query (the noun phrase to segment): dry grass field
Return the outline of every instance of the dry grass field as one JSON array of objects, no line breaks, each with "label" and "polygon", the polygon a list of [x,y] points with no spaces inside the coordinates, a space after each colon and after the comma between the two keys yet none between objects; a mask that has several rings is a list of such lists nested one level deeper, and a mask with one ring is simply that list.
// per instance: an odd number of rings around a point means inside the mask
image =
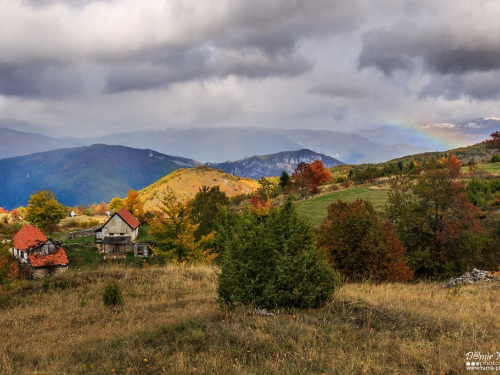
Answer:
[{"label": "dry grass field", "polygon": [[[408,284],[348,284],[338,291],[324,308],[317,310],[286,310],[269,317],[257,315],[250,309],[242,308],[232,311],[221,310],[216,303],[216,267],[194,267],[130,268],[108,264],[98,268],[77,270],[54,276],[47,281],[34,281],[25,284],[7,298],[0,299],[0,374],[324,374],[465,374],[466,352],[495,353],[500,350],[499,284],[469,286],[449,290],[432,283]],[[103,306],[102,294],[108,279],[115,279],[123,288],[125,305],[115,309]]]}]

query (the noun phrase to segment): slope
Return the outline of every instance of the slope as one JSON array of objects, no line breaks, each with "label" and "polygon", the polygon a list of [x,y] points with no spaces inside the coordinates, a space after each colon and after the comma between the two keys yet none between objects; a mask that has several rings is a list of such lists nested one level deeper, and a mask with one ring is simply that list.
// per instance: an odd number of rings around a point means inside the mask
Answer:
[{"label": "slope", "polygon": [[120,146],[94,145],[93,146],[56,150],[19,157],[0,160],[0,173],[3,177],[0,181],[0,207],[11,208],[27,204],[30,196],[35,190],[49,189],[55,192],[60,202],[66,205],[89,204],[102,201],[108,201],[115,196],[125,196],[129,189],[140,189],[177,169],[187,166],[193,167],[200,163],[193,160],[165,155],[151,150],[141,150]]},{"label": "slope", "polygon": [[219,185],[221,190],[229,196],[233,196],[239,194],[247,194],[257,189],[258,185],[256,181],[231,175],[220,170],[216,170],[206,166],[199,166],[199,167],[188,169],[181,169],[173,172],[147,187],[143,189],[139,192],[141,199],[145,204],[145,209],[153,209],[160,205],[162,198],[170,187],[179,199],[185,199],[192,198],[199,190],[199,188],[205,185],[210,187]]}]

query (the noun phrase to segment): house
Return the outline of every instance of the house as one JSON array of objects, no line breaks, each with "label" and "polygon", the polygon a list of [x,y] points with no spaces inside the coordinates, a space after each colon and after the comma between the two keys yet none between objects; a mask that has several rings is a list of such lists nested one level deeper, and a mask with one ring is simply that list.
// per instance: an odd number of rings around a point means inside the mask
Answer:
[{"label": "house", "polygon": [[97,242],[99,251],[105,254],[109,254],[116,256],[117,254],[122,256],[128,252],[133,250],[133,242],[138,235],[140,223],[129,211],[124,208],[110,216],[110,217],[103,226],[95,231],[96,241]]},{"label": "house", "polygon": [[46,236],[37,228],[31,225],[24,225],[18,233],[13,237],[13,247],[9,250],[22,264],[26,264],[31,269],[33,278],[40,278],[50,273],[61,272],[66,271],[69,263],[67,256],[63,248]]}]

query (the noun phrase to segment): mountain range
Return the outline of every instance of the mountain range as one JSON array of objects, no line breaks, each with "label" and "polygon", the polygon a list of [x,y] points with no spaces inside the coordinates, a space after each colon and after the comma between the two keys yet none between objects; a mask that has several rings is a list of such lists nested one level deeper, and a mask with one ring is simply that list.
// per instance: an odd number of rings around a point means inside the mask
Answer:
[{"label": "mountain range", "polygon": [[[34,191],[46,189],[54,191],[59,201],[67,206],[86,205],[103,201],[108,202],[115,196],[125,197],[130,189],[139,190],[151,185],[167,183],[193,196],[201,185],[219,185],[227,194],[250,193],[257,185],[256,181],[242,178],[247,176],[258,178],[265,176],[279,176],[284,169],[291,173],[300,161],[311,162],[320,158],[326,166],[335,166],[343,163],[330,157],[307,150],[289,151],[271,155],[257,156],[238,161],[209,165],[218,169],[224,169],[224,177],[220,172],[206,166],[196,172],[196,178],[189,180],[186,168],[200,167],[201,163],[194,160],[162,154],[149,149],[143,150],[121,146],[96,144],[91,146],[56,150],[0,160],[0,202],[0,206],[9,209],[27,204],[30,196]],[[185,172],[175,174],[170,173],[181,169]]]},{"label": "mountain range", "polygon": [[171,172],[184,167],[194,167],[200,164],[194,160],[166,155],[150,150],[142,150],[119,146],[95,145],[87,147],[82,147],[56,150],[0,160],[0,206],[10,209],[27,204],[30,196],[34,191],[46,189],[54,191],[59,201],[65,205],[70,206],[81,204],[87,205],[104,201],[108,202],[115,196],[124,197],[130,189],[139,190],[163,177]]},{"label": "mountain range", "polygon": [[457,124],[441,123],[432,123],[405,127],[388,125],[375,128],[346,132],[304,129],[270,129],[246,127],[242,128],[169,128],[155,131],[146,130],[118,133],[92,138],[74,138],[64,139],[47,137],[39,134],[22,132],[0,127],[0,158],[25,155],[35,152],[96,144],[119,145],[142,149],[151,149],[167,155],[176,155],[205,162],[219,163],[237,160],[255,155],[267,155],[285,151],[293,151],[308,149],[337,159],[350,164],[382,162],[406,155],[438,150],[444,150],[477,143],[488,137],[492,132],[500,129],[500,118],[486,117]]},{"label": "mountain range", "polygon": [[200,128],[178,129],[171,128],[158,131],[139,131],[127,133],[118,133],[96,138],[81,138],[62,139],[46,137],[38,134],[21,132],[4,128],[0,132],[0,158],[26,155],[31,153],[62,148],[100,144],[119,145],[141,149],[151,149],[167,155],[176,155],[205,162],[220,162],[239,160],[248,156],[273,154],[283,151],[297,151],[305,148],[351,164],[377,162],[383,161],[402,156],[432,150],[425,147],[416,147],[405,144],[386,145],[373,142],[358,134],[330,131],[297,129],[293,130],[250,128]]},{"label": "mountain range", "polygon": [[326,167],[333,167],[339,165],[344,164],[337,159],[305,149],[295,151],[286,151],[270,155],[256,156],[244,158],[234,162],[214,163],[205,164],[216,169],[220,169],[232,175],[256,179],[263,177],[274,176],[278,176],[285,170],[291,175],[300,162],[310,163],[316,160],[321,160]]}]

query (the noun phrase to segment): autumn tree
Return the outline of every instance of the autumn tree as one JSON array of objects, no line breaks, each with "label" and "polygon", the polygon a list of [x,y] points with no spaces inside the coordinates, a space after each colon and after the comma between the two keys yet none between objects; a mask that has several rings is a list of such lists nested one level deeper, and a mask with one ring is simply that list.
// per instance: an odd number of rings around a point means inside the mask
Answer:
[{"label": "autumn tree", "polygon": [[12,221],[17,222],[19,219],[20,221],[20,211],[17,209],[15,209],[11,211],[11,217]]},{"label": "autumn tree", "polygon": [[26,220],[28,221],[33,225],[41,229],[47,230],[59,223],[59,221],[65,217],[65,210],[63,205],[58,202],[53,192],[46,190],[42,190],[31,195],[31,196],[26,209]]},{"label": "autumn tree", "polygon": [[128,193],[127,197],[123,200],[123,206],[133,215],[137,217],[141,217],[144,213],[144,206],[140,199],[138,192],[135,190],[129,190]]},{"label": "autumn tree", "polygon": [[220,211],[225,207],[229,205],[229,200],[226,194],[219,189],[221,188],[217,185],[212,187],[202,186],[191,202],[191,218],[194,224],[198,224],[199,225],[195,233],[196,239],[201,239],[201,236],[207,235],[215,231],[215,224]]},{"label": "autumn tree", "polygon": [[500,151],[500,131],[494,131],[496,132],[492,132],[489,138],[485,140],[486,147],[492,150],[499,151]]},{"label": "autumn tree", "polygon": [[313,162],[309,164],[309,167],[307,173],[307,178],[309,179],[310,189],[311,194],[317,194],[319,191],[319,186],[328,182],[331,180],[331,174],[329,171],[324,165],[321,160],[318,159]]},{"label": "autumn tree", "polygon": [[405,248],[396,236],[394,228],[389,222],[383,222],[369,201],[359,199],[349,204],[340,200],[331,204],[328,209],[328,215],[322,223],[317,236],[318,246],[326,252],[334,268],[338,270],[344,276],[355,280],[366,279],[377,281],[406,281],[413,278],[413,272],[408,266],[404,258]]},{"label": "autumn tree", "polygon": [[118,211],[123,208],[124,208],[124,203],[122,199],[118,197],[113,197],[109,204],[109,210],[113,212]]},{"label": "autumn tree", "polygon": [[198,241],[194,235],[200,224],[194,224],[191,219],[192,205],[188,202],[179,201],[171,189],[164,195],[164,197],[155,218],[151,224],[151,228],[149,232],[155,239],[156,246],[152,247],[155,254],[166,260],[178,263],[195,262],[211,262],[217,255],[212,252],[211,245],[214,238],[214,234],[202,235]]},{"label": "autumn tree", "polygon": [[304,162],[300,162],[297,166],[293,173],[291,177],[293,184],[294,189],[296,189],[302,194],[306,193],[310,187],[309,170],[309,165]]},{"label": "autumn tree", "polygon": [[259,185],[259,186],[256,191],[256,195],[260,197],[258,198],[264,199],[268,199],[275,188],[275,186],[272,181],[264,177],[263,177],[257,181]]},{"label": "autumn tree", "polygon": [[107,207],[106,203],[102,201],[97,207],[96,210],[96,214],[99,215],[105,215],[107,211]]},{"label": "autumn tree", "polygon": [[481,259],[481,252],[484,242],[483,231],[479,220],[480,210],[472,204],[464,194],[464,186],[459,179],[461,175],[461,163],[453,155],[450,159],[444,158],[440,160],[426,160],[418,165],[418,173],[407,176],[400,176],[392,180],[389,193],[388,205],[386,209],[387,218],[395,225],[398,236],[407,249],[407,257],[410,265],[418,276],[442,278],[459,274],[477,265]]}]

